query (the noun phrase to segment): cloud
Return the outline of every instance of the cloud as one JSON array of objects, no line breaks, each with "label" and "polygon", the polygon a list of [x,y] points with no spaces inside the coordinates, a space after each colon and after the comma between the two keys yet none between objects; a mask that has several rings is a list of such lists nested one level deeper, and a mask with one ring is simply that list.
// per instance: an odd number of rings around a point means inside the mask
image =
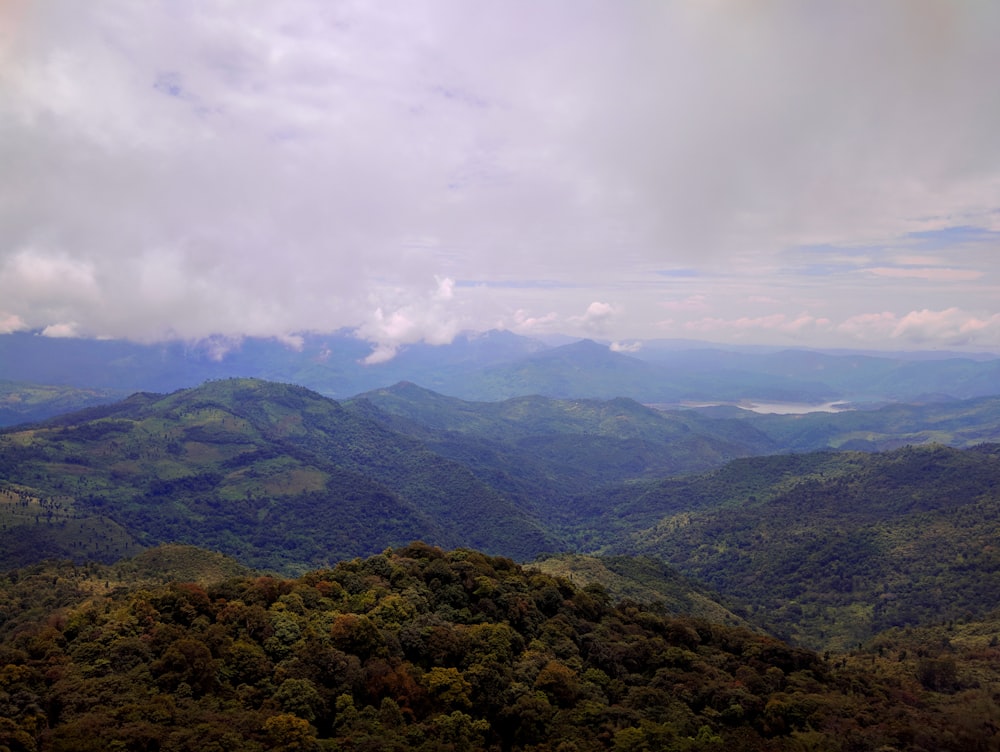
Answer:
[{"label": "cloud", "polygon": [[857,314],[848,318],[835,327],[838,331],[858,340],[879,340],[891,335],[897,324],[897,317],[890,312]]},{"label": "cloud", "polygon": [[220,362],[231,352],[238,351],[243,343],[243,338],[239,336],[229,336],[216,334],[211,336],[200,339],[197,344],[197,349],[203,352],[213,361]]},{"label": "cloud", "polygon": [[0,312],[0,334],[9,334],[15,332],[24,330],[28,328],[24,321],[17,315]]},{"label": "cloud", "polygon": [[593,301],[588,307],[585,313],[581,316],[573,316],[570,320],[587,331],[598,332],[605,330],[608,325],[617,312],[614,306],[605,302]]},{"label": "cloud", "polygon": [[640,341],[630,342],[631,343],[623,342],[614,342],[611,344],[609,349],[613,352],[630,353],[640,352],[644,344]]},{"label": "cloud", "polygon": [[[76,3],[41,0],[2,5],[7,32],[0,42],[0,301],[20,327],[41,330],[74,321],[79,335],[135,338],[294,337],[297,332],[356,329],[383,359],[413,341],[443,342],[457,326],[484,329],[502,321],[518,332],[563,326],[624,341],[662,333],[664,307],[679,331],[738,331],[749,337],[838,331],[818,320],[846,322],[871,310],[944,310],[958,301],[987,321],[995,309],[1000,195],[1000,100],[997,91],[999,4],[914,2],[837,3],[823,10],[797,2],[525,2],[477,4],[431,0],[384,5],[307,0],[136,4],[128,0]],[[758,322],[739,309],[749,301],[768,307]],[[580,310],[607,300],[628,301],[626,308]],[[796,324],[807,308],[818,321]]]},{"label": "cloud", "polygon": [[971,340],[984,337],[991,337],[995,343],[1000,340],[1000,314],[984,317],[974,316],[955,307],[941,311],[922,310],[910,312],[899,319],[892,333],[892,337],[916,344],[924,344],[928,342],[944,342],[956,345],[968,344]]},{"label": "cloud", "polygon": [[514,321],[510,328],[517,332],[524,333],[530,333],[537,330],[546,330],[558,321],[558,315],[554,312],[550,312],[542,316],[532,316],[522,309],[518,309],[513,316]]},{"label": "cloud", "polygon": [[882,341],[887,339],[910,346],[937,345],[958,346],[978,344],[988,347],[997,347],[1000,343],[1000,314],[974,314],[956,307],[941,310],[924,309],[911,311],[901,316],[888,312],[864,314],[851,317],[840,324],[837,329],[859,340],[868,341]]},{"label": "cloud", "polygon": [[53,324],[44,328],[41,332],[41,336],[53,338],[76,338],[80,336],[78,325],[74,322],[67,322],[63,323]]},{"label": "cloud", "polygon": [[363,360],[364,364],[371,365],[386,362],[394,357],[401,346],[422,341],[434,345],[449,344],[461,328],[449,309],[449,304],[454,297],[454,281],[448,278],[437,278],[435,289],[419,298],[403,288],[382,293],[388,299],[395,299],[394,310],[386,311],[382,305],[376,307],[368,321],[357,329],[357,334],[375,345],[372,353]]},{"label": "cloud", "polygon": [[790,335],[798,335],[809,330],[824,330],[830,327],[831,321],[824,317],[816,317],[806,313],[791,318],[782,312],[758,317],[741,317],[734,319],[725,319],[714,317],[708,317],[685,323],[685,329],[704,334],[723,334],[727,332],[744,333],[750,331],[767,331]]}]

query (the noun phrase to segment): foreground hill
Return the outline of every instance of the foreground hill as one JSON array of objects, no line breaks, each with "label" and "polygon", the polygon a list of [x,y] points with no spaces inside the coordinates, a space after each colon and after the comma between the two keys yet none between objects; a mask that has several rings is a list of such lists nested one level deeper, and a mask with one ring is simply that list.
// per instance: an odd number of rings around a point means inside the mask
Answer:
[{"label": "foreground hill", "polygon": [[579,590],[563,579],[525,571],[506,559],[415,544],[294,578],[238,577],[202,586],[192,583],[106,588],[107,568],[39,567],[17,571],[0,580],[0,602],[27,605],[57,588],[61,601],[12,627],[0,623],[0,747],[15,750],[94,752],[109,750],[522,750],[804,750],[989,750],[997,748],[996,649],[968,642],[980,655],[973,661],[963,643],[948,647],[895,638],[878,645],[886,655],[857,654],[826,659],[765,636],[690,618],[675,618],[634,602],[612,607],[600,587]]}]

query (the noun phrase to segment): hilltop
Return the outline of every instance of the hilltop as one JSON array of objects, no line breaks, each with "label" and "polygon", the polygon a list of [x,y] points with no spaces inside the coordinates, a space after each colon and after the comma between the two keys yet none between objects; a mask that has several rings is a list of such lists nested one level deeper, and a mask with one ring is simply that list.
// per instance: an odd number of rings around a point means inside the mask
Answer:
[{"label": "hilltop", "polygon": [[[974,626],[952,633],[957,642],[944,648],[938,634],[889,635],[870,651],[829,659],[766,636],[689,617],[675,618],[633,601],[612,606],[601,587],[577,588],[564,579],[524,570],[509,560],[465,549],[446,552],[418,543],[289,579],[240,575],[203,585],[187,582],[101,587],[113,574],[106,568],[37,567],[0,577],[0,607],[18,603],[35,614],[0,632],[3,690],[0,696],[0,746],[15,750],[95,752],[111,749],[202,750],[516,750],[573,749],[586,752],[614,749],[792,751],[818,749],[954,751],[995,748],[999,708],[992,693],[999,653],[978,638]],[[37,603],[55,590],[61,596],[48,606]]]},{"label": "hilltop", "polygon": [[120,403],[92,409],[0,435],[0,462],[8,500],[4,554],[10,567],[16,554],[44,542],[46,554],[112,560],[147,545],[175,540],[215,548],[255,566],[279,570],[320,565],[421,537],[451,546],[461,540],[525,557],[554,544],[531,515],[480,481],[468,469],[303,387],[234,378],[167,395],[137,394]]}]

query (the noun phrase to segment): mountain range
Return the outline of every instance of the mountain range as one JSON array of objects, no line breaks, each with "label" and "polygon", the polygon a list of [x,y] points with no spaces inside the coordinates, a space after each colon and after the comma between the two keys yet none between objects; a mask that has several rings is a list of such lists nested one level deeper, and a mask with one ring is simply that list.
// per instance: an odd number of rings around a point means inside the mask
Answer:
[{"label": "mountain range", "polygon": [[194,343],[170,342],[147,345],[117,340],[58,339],[25,332],[0,335],[0,425],[41,419],[72,409],[120,399],[135,391],[164,392],[193,387],[208,380],[238,376],[298,384],[338,400],[407,380],[446,395],[468,400],[495,401],[517,396],[610,399],[623,396],[647,404],[658,404],[786,402],[815,404],[837,402],[869,407],[890,402],[938,402],[996,395],[1000,381],[1000,359],[982,354],[938,354],[830,352],[795,350],[723,349],[696,342],[648,341],[627,352],[588,339],[555,346],[505,330],[461,335],[445,346],[419,344],[404,347],[388,362],[366,363],[371,347],[348,332],[302,335],[289,341],[215,338]]},{"label": "mountain range", "polygon": [[[543,554],[644,555],[709,588],[720,608],[763,628],[814,647],[842,647],[894,626],[985,614],[1000,598],[1000,562],[990,542],[1000,514],[1000,453],[995,444],[956,448],[933,444],[876,452],[795,452],[746,420],[703,415],[698,411],[664,412],[627,400],[560,400],[527,396],[490,404],[457,400],[405,383],[339,403],[298,386],[248,379],[226,379],[169,394],[138,393],[123,401],[0,432],[0,564],[10,568],[46,557],[114,561],[163,542],[192,544],[224,552],[253,567],[294,574],[418,539],[442,546],[468,545],[527,562]],[[989,400],[951,403],[953,423],[966,413],[985,424]],[[941,424],[944,406],[937,404],[907,413],[911,428],[924,419]],[[838,413],[827,419],[846,420],[854,413]]]}]

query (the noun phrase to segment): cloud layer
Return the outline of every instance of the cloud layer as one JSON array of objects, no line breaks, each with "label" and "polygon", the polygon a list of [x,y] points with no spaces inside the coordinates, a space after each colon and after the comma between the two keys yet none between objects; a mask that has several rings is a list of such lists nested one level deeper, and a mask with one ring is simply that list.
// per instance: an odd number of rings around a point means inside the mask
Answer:
[{"label": "cloud layer", "polygon": [[470,3],[446,0],[375,4],[318,0],[169,2],[13,0],[0,7],[0,330],[33,329],[54,336],[115,336],[139,339],[272,336],[350,327],[373,343],[372,362],[387,359],[409,341],[445,342],[463,328],[568,333],[621,339],[660,336],[823,345],[1000,347],[998,327],[1000,218],[1000,52],[1000,5],[909,0],[837,3],[565,0]]}]

